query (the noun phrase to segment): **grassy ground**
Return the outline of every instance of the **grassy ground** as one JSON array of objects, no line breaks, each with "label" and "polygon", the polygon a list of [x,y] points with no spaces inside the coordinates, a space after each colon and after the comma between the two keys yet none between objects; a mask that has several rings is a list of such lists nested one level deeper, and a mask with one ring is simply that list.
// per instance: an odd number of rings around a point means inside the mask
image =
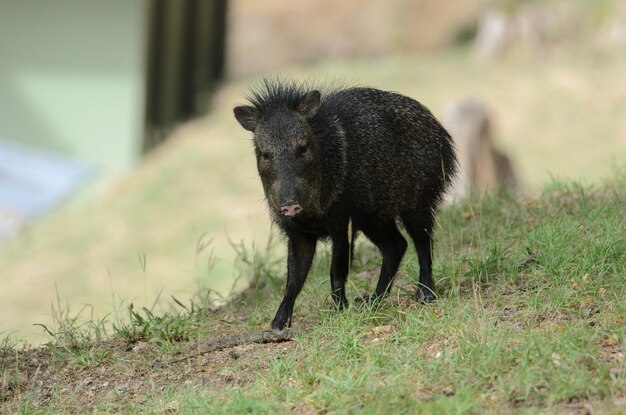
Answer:
[{"label": "grassy ground", "polygon": [[[280,251],[259,252],[248,264],[248,273],[254,277],[256,287],[222,310],[210,311],[204,298],[178,304],[178,312],[161,314],[135,308],[117,322],[108,337],[101,322],[60,317],[58,325],[46,327],[53,340],[44,348],[20,350],[5,345],[0,361],[0,413],[83,413],[92,411],[126,413],[418,413],[450,414],[569,413],[619,414],[626,413],[626,227],[623,214],[626,197],[626,177],[622,172],[606,183],[593,186],[552,182],[539,197],[521,198],[505,195],[475,199],[445,209],[439,217],[436,238],[434,273],[440,297],[435,303],[424,307],[410,299],[418,265],[413,252],[408,252],[391,295],[378,309],[353,307],[338,313],[329,305],[328,248],[319,251],[312,273],[296,305],[293,329],[298,331],[290,342],[261,344],[249,343],[201,353],[215,338],[267,329],[280,299],[283,270]],[[373,289],[380,262],[379,253],[363,240],[359,241],[349,284],[350,299]]]},{"label": "grassy ground", "polygon": [[[75,313],[86,304],[93,307],[96,318],[111,314],[124,303],[150,307],[162,289],[164,300],[172,294],[187,302],[201,285],[227,295],[239,270],[231,265],[236,255],[228,240],[245,240],[249,250],[253,241],[266,241],[269,226],[248,134],[237,125],[231,110],[254,79],[224,85],[209,116],[181,127],[168,142],[126,178],[120,180],[97,199],[69,206],[35,224],[0,250],[1,287],[0,292],[0,333],[15,333],[15,337],[37,343],[48,339],[35,323],[51,324],[50,304],[58,291],[63,309],[67,301]],[[309,68],[291,68],[282,72],[290,76],[317,79],[337,78],[344,83],[360,83],[403,92],[424,102],[440,118],[447,104],[471,94],[484,100],[492,110],[498,144],[511,156],[526,191],[535,192],[552,176],[570,179],[584,179],[587,185],[609,176],[613,165],[625,162],[626,136],[623,120],[626,113],[626,56],[556,51],[540,60],[519,56],[497,62],[478,61],[467,50],[457,49],[412,58],[388,57],[384,59],[322,63]]]}]

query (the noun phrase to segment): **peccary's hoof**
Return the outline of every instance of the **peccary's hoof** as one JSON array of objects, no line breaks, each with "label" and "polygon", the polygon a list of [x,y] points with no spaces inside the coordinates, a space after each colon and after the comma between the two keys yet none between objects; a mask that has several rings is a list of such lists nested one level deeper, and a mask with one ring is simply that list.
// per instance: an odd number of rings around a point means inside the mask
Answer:
[{"label": "peccary's hoof", "polygon": [[433,291],[427,288],[423,288],[421,287],[416,290],[416,301],[423,304],[430,303],[436,300],[436,296]]},{"label": "peccary's hoof", "polygon": [[341,311],[349,307],[349,303],[348,299],[344,296],[342,297],[333,297],[333,303],[337,311]]},{"label": "peccary's hoof", "polygon": [[290,327],[291,325],[291,317],[286,315],[285,313],[278,312],[271,324],[271,329],[277,331],[281,331],[286,327],[284,326]]}]

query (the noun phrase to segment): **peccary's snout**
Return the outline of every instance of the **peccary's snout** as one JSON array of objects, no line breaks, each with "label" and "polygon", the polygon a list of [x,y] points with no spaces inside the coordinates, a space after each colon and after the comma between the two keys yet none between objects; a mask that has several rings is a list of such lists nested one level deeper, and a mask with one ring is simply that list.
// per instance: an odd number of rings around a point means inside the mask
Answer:
[{"label": "peccary's snout", "polygon": [[300,196],[304,193],[302,187],[303,183],[302,179],[296,176],[288,175],[287,177],[283,177],[283,179],[278,181],[277,190],[278,199],[281,215],[288,217],[294,217],[304,210],[300,201]]},{"label": "peccary's snout", "polygon": [[297,202],[289,202],[287,203],[282,205],[280,211],[282,215],[290,217],[293,217],[300,213],[303,209]]}]

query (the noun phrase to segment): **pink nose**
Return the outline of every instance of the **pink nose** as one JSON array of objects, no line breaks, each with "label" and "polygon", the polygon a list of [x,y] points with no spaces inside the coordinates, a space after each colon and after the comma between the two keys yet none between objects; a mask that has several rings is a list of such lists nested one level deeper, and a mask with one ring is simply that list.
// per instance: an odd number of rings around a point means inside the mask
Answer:
[{"label": "pink nose", "polygon": [[282,206],[280,210],[282,214],[286,216],[291,217],[295,216],[303,210],[303,208],[298,204],[289,204],[291,205]]}]

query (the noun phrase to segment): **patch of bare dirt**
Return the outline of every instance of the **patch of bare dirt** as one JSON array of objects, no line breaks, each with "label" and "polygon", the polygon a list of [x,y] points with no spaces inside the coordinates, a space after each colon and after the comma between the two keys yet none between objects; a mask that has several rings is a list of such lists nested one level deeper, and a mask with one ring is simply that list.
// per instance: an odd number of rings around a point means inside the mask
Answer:
[{"label": "patch of bare dirt", "polygon": [[295,348],[290,335],[263,332],[248,334],[235,333],[233,327],[223,323],[218,323],[224,326],[219,328],[220,338],[203,338],[187,343],[181,343],[176,353],[162,353],[157,343],[141,341],[133,344],[121,339],[113,339],[96,346],[108,356],[103,363],[87,366],[69,363],[56,358],[50,349],[43,347],[1,355],[0,413],[15,413],[22,400],[42,409],[51,404],[59,404],[68,413],[83,413],[92,411],[106,405],[108,410],[114,410],[116,405],[132,403],[140,404],[166,390],[182,388],[216,390],[254,382],[256,375],[268,368],[271,362]]},{"label": "patch of bare dirt", "polygon": [[626,398],[615,398],[615,399],[592,402],[586,401],[580,401],[561,404],[555,406],[542,412],[542,414],[549,415],[583,415],[606,414],[622,414],[626,413]]}]

